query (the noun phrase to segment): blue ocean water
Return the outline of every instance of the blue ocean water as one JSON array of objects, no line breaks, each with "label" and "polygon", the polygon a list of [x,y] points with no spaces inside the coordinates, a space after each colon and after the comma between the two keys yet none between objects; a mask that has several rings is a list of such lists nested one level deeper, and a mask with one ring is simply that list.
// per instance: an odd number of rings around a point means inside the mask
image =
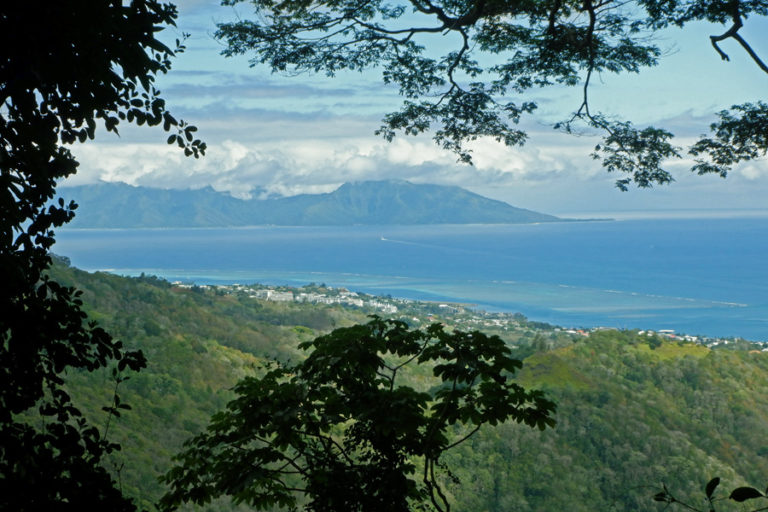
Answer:
[{"label": "blue ocean water", "polygon": [[446,300],[471,303],[484,310],[519,312],[534,320],[575,327],[607,326],[623,328],[662,329],[713,336],[740,336],[754,340],[768,340],[768,217],[644,219],[602,222],[572,222],[519,225],[360,226],[346,227],[265,227],[202,229],[59,230],[54,252],[70,257],[74,265],[87,270],[106,270],[125,275],[150,274],[202,284],[252,283],[303,285],[313,281],[369,293],[427,300]]}]

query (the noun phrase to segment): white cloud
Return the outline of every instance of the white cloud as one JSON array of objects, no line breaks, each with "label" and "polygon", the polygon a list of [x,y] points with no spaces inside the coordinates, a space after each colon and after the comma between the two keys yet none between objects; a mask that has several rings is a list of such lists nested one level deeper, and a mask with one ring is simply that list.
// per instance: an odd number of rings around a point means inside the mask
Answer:
[{"label": "white cloud", "polygon": [[[768,167],[765,161],[752,162],[737,169],[725,180],[712,176],[694,176],[688,170],[688,161],[671,164],[677,181],[669,186],[623,194],[614,189],[613,181],[620,176],[606,174],[589,155],[594,141],[546,132],[533,133],[529,145],[523,148],[508,148],[487,139],[474,143],[475,167],[456,163],[454,155],[442,150],[427,138],[398,137],[391,144],[372,136],[305,137],[307,132],[321,133],[323,123],[314,119],[295,125],[295,137],[238,140],[228,139],[210,144],[207,155],[202,159],[185,158],[178,148],[150,142],[92,142],[73,148],[82,165],[78,173],[66,183],[74,185],[99,181],[123,181],[131,184],[167,188],[197,188],[209,186],[246,198],[254,190],[264,189],[271,194],[289,195],[328,192],[347,181],[390,179],[406,179],[414,182],[457,185],[523,207],[558,213],[576,211],[695,207],[734,208],[763,207],[768,187]],[[270,125],[260,127],[267,133]]]},{"label": "white cloud", "polygon": [[763,160],[752,162],[745,164],[738,169],[737,173],[747,180],[754,181],[768,178],[768,162],[764,158]]},{"label": "white cloud", "polygon": [[[473,144],[476,166],[457,164],[455,155],[439,148],[428,138],[398,137],[391,143],[373,136],[308,137],[307,133],[322,134],[327,120],[305,119],[294,124],[293,138],[283,131],[283,137],[259,140],[253,136],[243,140],[227,139],[209,144],[207,155],[202,159],[185,158],[178,148],[150,142],[93,142],[73,148],[81,163],[79,174],[67,182],[72,185],[101,181],[123,181],[130,184],[168,188],[197,188],[209,185],[237,196],[246,196],[254,189],[264,188],[271,193],[290,195],[332,190],[344,182],[398,178],[423,183],[451,184],[467,187],[515,187],[553,179],[590,181],[595,173],[594,166],[578,144],[557,147],[535,146],[524,148],[508,148],[491,140],[479,140]],[[261,131],[269,132],[274,123],[280,131],[284,121],[260,124]],[[359,123],[353,122],[347,125],[359,130]],[[342,125],[350,120],[340,119]]]}]

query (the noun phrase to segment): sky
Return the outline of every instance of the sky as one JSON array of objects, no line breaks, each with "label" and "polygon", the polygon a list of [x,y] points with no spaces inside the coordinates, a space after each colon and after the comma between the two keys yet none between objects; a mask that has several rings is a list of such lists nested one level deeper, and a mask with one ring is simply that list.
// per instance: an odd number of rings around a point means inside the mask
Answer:
[{"label": "sky", "polygon": [[[687,158],[668,165],[676,180],[671,185],[621,192],[613,185],[618,176],[607,174],[590,155],[597,139],[585,135],[576,137],[554,132],[551,123],[564,118],[580,104],[580,89],[567,88],[533,91],[529,98],[538,101],[539,109],[521,124],[530,137],[523,148],[509,148],[490,140],[478,140],[474,146],[474,167],[458,163],[455,155],[436,146],[428,135],[417,137],[398,135],[391,143],[374,134],[385,114],[399,109],[402,99],[394,88],[382,85],[380,69],[362,73],[342,73],[332,78],[316,75],[281,76],[262,66],[250,67],[247,57],[226,58],[220,55],[224,45],[213,37],[217,23],[253,16],[246,3],[234,8],[220,6],[218,0],[178,0],[179,16],[176,27],[162,33],[168,42],[189,32],[186,51],[175,58],[172,71],[157,81],[171,113],[198,126],[198,136],[208,144],[207,155],[199,160],[184,157],[180,150],[165,143],[167,135],[158,129],[123,126],[119,137],[102,131],[94,140],[72,148],[82,166],[62,186],[111,181],[162,188],[198,188],[208,186],[243,198],[262,193],[283,195],[329,192],[348,181],[402,179],[417,183],[456,185],[512,205],[555,214],[639,212],[650,215],[669,210],[694,209],[718,215],[727,210],[768,209],[768,159],[742,164],[726,178],[691,175]],[[732,60],[724,63],[709,43],[709,35],[724,32],[722,27],[697,24],[682,30],[668,30],[656,36],[666,54],[660,65],[636,75],[600,75],[593,82],[590,108],[615,114],[641,125],[648,124],[665,127],[676,134],[678,146],[695,141],[714,119],[714,113],[733,104],[766,99],[768,78],[733,40],[721,44]],[[741,33],[764,58],[768,58],[768,19],[750,18]],[[433,44],[444,44],[438,37]]]}]

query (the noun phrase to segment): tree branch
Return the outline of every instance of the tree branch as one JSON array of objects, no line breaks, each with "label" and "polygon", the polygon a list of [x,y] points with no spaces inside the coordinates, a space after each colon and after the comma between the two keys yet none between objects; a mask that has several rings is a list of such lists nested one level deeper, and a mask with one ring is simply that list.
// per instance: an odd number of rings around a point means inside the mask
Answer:
[{"label": "tree branch", "polygon": [[737,40],[752,58],[759,67],[766,73],[768,73],[768,67],[758,56],[753,50],[747,42],[736,32],[732,37]]},{"label": "tree branch", "polygon": [[724,33],[718,36],[710,36],[711,43],[720,56],[722,60],[726,61],[730,61],[729,56],[723,51],[722,51],[717,43],[726,39],[734,36],[743,25],[740,15],[736,12],[733,17],[734,21],[733,26]]},{"label": "tree branch", "polygon": [[462,443],[468,439],[477,432],[480,428],[482,424],[477,424],[474,429],[466,435],[465,436],[444,448],[443,451],[446,451]]},{"label": "tree branch", "polygon": [[446,26],[426,27],[414,27],[405,29],[389,30],[376,25],[365,22],[356,18],[350,18],[359,25],[370,30],[383,34],[391,35],[408,34],[407,38],[402,41],[404,42],[411,38],[415,33],[438,33],[444,31]]},{"label": "tree branch", "polygon": [[305,435],[309,437],[313,437],[319,440],[325,447],[326,451],[331,451],[326,443],[330,443],[330,445],[334,446],[338,449],[340,453],[347,461],[351,466],[355,466],[356,464],[343,447],[335,440],[331,437],[316,433],[306,431],[298,430],[297,428],[296,432],[302,435]]},{"label": "tree branch", "polygon": [[768,67],[759,57],[751,47],[737,32],[744,26],[737,6],[733,16],[733,25],[724,34],[710,36],[711,43],[720,56],[723,61],[730,61],[729,56],[719,47],[718,43],[726,39],[731,38],[735,39],[746,51],[761,70],[768,74]]},{"label": "tree branch", "polygon": [[464,27],[474,25],[481,17],[496,13],[501,13],[504,8],[500,6],[493,12],[486,11],[486,4],[485,0],[479,0],[472,3],[472,7],[464,14],[453,18],[442,9],[437,7],[428,0],[424,0],[423,4],[416,0],[411,0],[411,4],[420,12],[427,14],[434,14],[443,24],[441,30],[458,30]]},{"label": "tree branch", "polygon": [[[306,455],[300,451],[296,450],[298,454],[296,457],[292,458],[288,456],[281,453],[280,454],[285,461],[286,461],[286,465],[289,465],[295,468],[298,473],[306,477],[307,473],[306,474],[307,469],[300,467],[296,461],[301,457],[306,457]],[[253,438],[271,447],[275,445],[270,441],[263,437],[254,435]],[[231,444],[229,445],[237,449],[241,451],[248,451],[248,449],[240,445]],[[287,466],[283,465],[281,469]]]},{"label": "tree branch", "polygon": [[[430,471],[429,475],[431,484],[430,487],[430,494],[432,498],[432,502],[439,511],[450,512],[450,505],[435,478],[434,471],[434,465],[435,461],[434,459],[430,459],[429,467]],[[444,510],[439,506],[434,498],[433,489],[437,492],[437,494],[445,507]]]}]

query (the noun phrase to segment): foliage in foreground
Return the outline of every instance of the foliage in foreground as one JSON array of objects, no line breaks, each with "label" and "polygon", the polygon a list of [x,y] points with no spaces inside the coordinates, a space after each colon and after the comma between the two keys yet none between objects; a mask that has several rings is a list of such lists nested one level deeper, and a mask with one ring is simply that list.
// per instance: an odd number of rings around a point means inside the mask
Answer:
[{"label": "foliage in foreground", "polygon": [[[227,405],[227,410],[214,416],[208,430],[186,443],[186,450],[176,458],[179,464],[163,478],[173,488],[161,502],[169,509],[186,502],[203,504],[220,495],[231,495],[236,503],[245,502],[263,511],[275,506],[297,509],[297,494],[305,496],[304,511],[406,511],[419,504],[442,512],[451,508],[441,486],[442,454],[467,440],[485,424],[494,425],[511,420],[541,429],[554,425],[554,404],[537,391],[528,391],[509,379],[522,364],[509,356],[510,350],[500,338],[476,332],[446,331],[439,323],[422,330],[410,330],[404,322],[375,318],[367,324],[343,328],[299,346],[312,353],[297,365],[272,365],[262,377],[246,377],[234,388],[238,397]],[[401,383],[410,365],[428,365],[432,374],[419,390]],[[467,434],[455,439],[452,435],[454,424],[472,426]]]},{"label": "foliage in foreground", "polygon": [[[155,38],[162,28],[174,25],[176,7],[156,0],[108,1],[73,0],[66,2],[29,2],[9,1],[0,3],[0,510],[52,510],[65,506],[77,509],[131,510],[135,508],[101,464],[103,457],[118,448],[77,409],[64,385],[67,371],[92,371],[114,364],[118,384],[123,378],[118,374],[127,368],[137,370],[146,364],[141,353],[125,351],[122,344],[87,319],[79,292],[52,280],[47,273],[51,260],[48,252],[54,242],[54,230],[74,218],[75,203],[52,202],[58,181],[74,173],[79,164],[67,146],[94,138],[98,122],[109,132],[117,133],[120,122],[163,127],[188,156],[203,154],[206,145],[192,136],[196,128],[172,117],[154,85],[155,76],[168,72],[174,51]],[[107,411],[113,416],[126,407],[114,393]],[[31,410],[37,410],[42,421],[27,421]]]}]

